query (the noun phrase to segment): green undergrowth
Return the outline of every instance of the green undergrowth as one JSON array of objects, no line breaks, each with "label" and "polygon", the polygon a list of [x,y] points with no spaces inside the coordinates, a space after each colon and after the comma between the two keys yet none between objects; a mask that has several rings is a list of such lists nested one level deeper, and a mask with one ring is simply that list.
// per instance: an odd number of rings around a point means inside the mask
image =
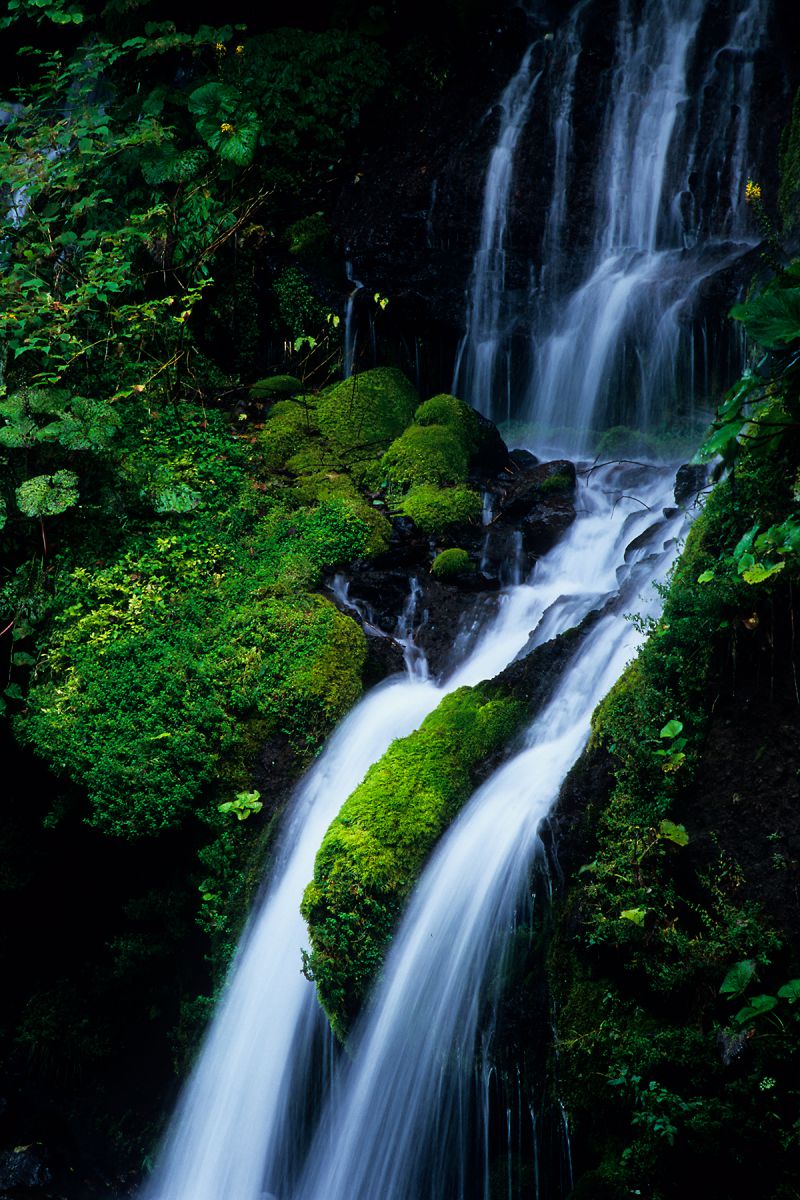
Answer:
[{"label": "green undergrowth", "polygon": [[[704,1194],[720,1198],[743,1195],[757,1184],[747,1161],[768,1161],[773,1195],[795,1195],[782,1189],[796,1167],[800,1096],[789,1065],[800,1060],[800,1021],[791,1000],[774,999],[798,969],[798,946],[783,913],[763,901],[764,887],[748,868],[764,828],[725,810],[746,799],[737,793],[725,805],[714,795],[715,777],[707,741],[718,702],[731,712],[726,724],[749,723],[735,690],[756,669],[784,626],[789,627],[793,585],[800,575],[791,533],[798,510],[795,480],[800,456],[795,429],[787,423],[776,438],[768,417],[738,443],[733,472],[711,493],[664,591],[663,617],[649,624],[644,648],[595,712],[587,765],[608,758],[612,774],[610,792],[598,791],[585,765],[577,767],[571,789],[582,797],[581,859],[560,903],[557,931],[550,955],[550,976],[557,1003],[560,1084],[579,1151],[579,1179],[574,1196],[621,1198],[636,1193],[666,1200],[702,1184]],[[731,998],[721,986],[737,963],[748,978]],[[742,763],[742,781],[759,772]],[[758,790],[746,796],[748,804],[762,803]],[[760,703],[771,704],[768,687]],[[730,765],[717,762],[717,776]]]},{"label": "green undergrowth", "polygon": [[[232,429],[226,416],[187,405],[159,414],[140,413],[138,435],[118,444],[118,463],[127,491],[127,517],[117,531],[97,519],[100,496],[73,511],[69,547],[60,549],[46,571],[52,589],[43,591],[33,627],[27,565],[5,587],[6,604],[17,605],[14,686],[26,702],[13,721],[17,736],[59,772],[86,789],[88,823],[109,835],[129,839],[155,836],[199,818],[213,839],[231,821],[217,807],[250,786],[258,747],[271,735],[281,738],[299,770],[359,696],[366,643],[359,627],[316,592],[324,570],[384,546],[383,519],[364,502],[346,478],[339,488],[312,482],[295,491],[271,474],[271,462],[247,436]],[[232,906],[224,923],[230,929],[239,921]]]},{"label": "green undergrowth", "polygon": [[474,789],[477,768],[516,733],[527,710],[521,701],[496,695],[487,684],[471,688],[463,687],[445,698],[414,734],[395,742],[346,802],[325,836],[315,862],[314,878],[307,888],[301,908],[309,926],[312,949],[306,964],[336,1034],[343,1039],[377,972],[402,907],[429,852]]}]

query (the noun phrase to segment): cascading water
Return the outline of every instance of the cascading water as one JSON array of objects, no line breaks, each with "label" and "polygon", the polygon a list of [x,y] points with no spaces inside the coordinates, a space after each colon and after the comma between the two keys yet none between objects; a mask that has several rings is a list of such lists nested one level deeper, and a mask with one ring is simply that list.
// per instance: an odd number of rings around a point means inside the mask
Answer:
[{"label": "cascading water", "polygon": [[549,595],[526,585],[504,595],[496,615],[465,662],[443,683],[428,681],[426,660],[414,643],[410,627],[417,593],[412,585],[404,626],[397,635],[405,642],[408,673],[374,689],[338,729],[297,793],[272,867],[272,881],[248,927],[196,1067],[178,1107],[156,1169],[145,1191],[146,1200],[260,1200],[264,1191],[284,1197],[303,1157],[301,1121],[293,1117],[292,1097],[302,1096],[307,1109],[312,1108],[322,1022],[313,987],[300,972],[300,949],[308,941],[299,910],[304,887],[313,873],[314,858],[328,825],[374,761],[381,757],[392,740],[412,731],[450,689],[495,675],[521,650]]},{"label": "cascading water", "polygon": [[[492,1013],[508,938],[539,844],[537,830],[586,738],[591,711],[630,657],[639,635],[622,615],[626,607],[649,612],[658,602],[646,585],[668,569],[683,517],[663,514],[670,500],[665,470],[623,476],[606,467],[592,472],[580,492],[583,510],[558,548],[538,564],[533,580],[508,589],[494,619],[443,685],[431,682],[406,630],[409,675],[376,688],[344,722],[295,796],[265,894],[246,932],[216,1016],[146,1195],[148,1200],[260,1200],[265,1193],[286,1200],[440,1200],[441,1195],[488,1199]],[[468,290],[468,329],[458,355],[454,390],[496,419],[523,409],[562,446],[580,447],[594,429],[623,419],[642,429],[659,421],[680,392],[691,398],[698,338],[689,325],[692,298],[704,278],[735,258],[748,243],[740,205],[750,152],[749,101],[768,0],[743,0],[726,26],[708,0],[645,0],[635,21],[628,0],[619,0],[614,59],[606,80],[608,116],[595,136],[596,207],[578,214],[572,205],[574,110],[585,48],[584,25],[597,0],[583,0],[553,37],[530,47],[500,100],[500,127],[485,183],[479,247]],[[353,1065],[329,1088],[330,1098],[314,1138],[323,1028],[312,987],[300,972],[300,948],[307,939],[297,910],[324,832],[346,797],[393,739],[412,730],[449,689],[493,676],[531,640],[542,643],[609,600],[518,753],[480,788],[431,858],[394,942],[383,979],[355,1037]],[[540,247],[529,246],[531,288],[509,300],[507,262],[513,182],[519,141],[540,100],[549,126],[552,170]],[[353,369],[353,296],[346,321],[345,372]],[[579,264],[571,248],[580,223],[588,228]],[[541,1165],[535,1160],[536,1196],[540,1196]],[[535,1152],[539,1120],[531,1111]]]},{"label": "cascading water", "polygon": [[[640,12],[627,0],[619,0],[614,57],[606,81],[596,77],[598,91],[608,88],[606,115],[593,138],[594,200],[575,207],[572,186],[576,80],[581,78],[585,47],[583,25],[593,16],[593,0],[583,0],[553,37],[539,90],[547,96],[548,144],[553,173],[537,187],[549,200],[540,246],[530,248],[532,285],[525,301],[511,304],[504,288],[511,187],[498,188],[493,153],[486,175],[480,242],[467,295],[467,324],[454,379],[454,390],[496,421],[511,415],[532,421],[538,441],[579,453],[591,444],[594,432],[619,423],[641,430],[691,418],[698,386],[707,378],[709,348],[691,320],[702,284],[731,265],[756,242],[744,217],[744,185],[753,158],[750,106],[755,76],[754,63],[766,29],[769,0],[743,0],[724,18],[705,0],[647,0]],[[507,179],[515,172],[514,154],[531,113],[523,111],[504,168]],[[530,76],[530,50],[504,94],[515,94]],[[577,272],[573,242],[585,242]],[[509,407],[509,393],[519,400]]]},{"label": "cascading water", "polygon": [[[506,276],[505,247],[508,212],[517,143],[528,118],[541,72],[535,68],[535,45],[526,51],[519,69],[505,90],[498,103],[501,115],[499,135],[491,154],[484,191],[480,242],[474,261],[469,288],[468,311],[468,332],[459,349],[455,370],[454,392],[470,400],[473,393],[483,397],[491,393],[496,374],[496,361],[503,348],[506,301]],[[462,381],[468,381],[467,391],[459,391]]]},{"label": "cascading water", "polygon": [[[684,520],[683,513],[662,516],[672,476],[662,471],[615,481],[608,469],[581,490],[584,511],[561,546],[543,564],[536,586],[543,614],[533,639],[535,645],[570,626],[611,595],[618,601],[596,622],[547,706],[528,733],[525,748],[481,787],[437,848],[414,892],[363,1026],[354,1038],[353,1066],[333,1094],[295,1200],[437,1200],[444,1195],[483,1197],[489,1162],[475,1162],[476,1150],[489,1141],[471,1122],[473,1076],[482,1038],[491,1040],[490,1027],[480,1019],[492,1008],[515,911],[525,893],[540,826],[588,735],[590,713],[623,669],[641,636],[624,617],[630,606],[645,614],[656,611],[660,600],[650,584],[667,573]],[[639,510],[631,513],[621,495],[635,489]]]}]

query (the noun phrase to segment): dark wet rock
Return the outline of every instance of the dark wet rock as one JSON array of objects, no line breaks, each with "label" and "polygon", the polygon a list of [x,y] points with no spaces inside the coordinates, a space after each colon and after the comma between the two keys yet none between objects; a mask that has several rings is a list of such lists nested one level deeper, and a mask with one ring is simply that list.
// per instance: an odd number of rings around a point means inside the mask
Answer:
[{"label": "dark wet rock", "polygon": [[38,1146],[22,1146],[0,1153],[0,1191],[9,1194],[25,1193],[45,1187],[52,1179],[51,1172],[45,1164],[42,1148]]},{"label": "dark wet rock", "polygon": [[535,505],[523,520],[521,526],[525,549],[530,553],[538,556],[545,553],[553,547],[575,518],[575,510],[571,498],[561,497],[553,497],[548,502]]},{"label": "dark wet rock", "polygon": [[405,668],[403,647],[394,638],[372,629],[364,623],[363,627],[367,640],[367,655],[363,675],[365,689],[392,675],[403,672]]},{"label": "dark wet rock", "polygon": [[514,463],[514,468],[498,482],[500,518],[505,521],[522,519],[528,515],[533,507],[539,504],[548,504],[568,498],[570,503],[576,480],[575,464],[568,460],[555,460],[544,463],[521,461],[517,459]]},{"label": "dark wet rock", "polygon": [[540,460],[529,450],[522,448],[517,448],[510,451],[508,456],[515,469],[526,471],[532,467],[538,465]]},{"label": "dark wet rock", "polygon": [[684,464],[678,468],[675,481],[674,494],[675,503],[679,505],[696,497],[697,493],[706,485],[708,472],[708,468],[702,464]]},{"label": "dark wet rock", "polygon": [[494,423],[484,416],[476,411],[479,429],[479,446],[471,464],[471,473],[481,478],[492,477],[511,467],[512,460],[507,447]]}]

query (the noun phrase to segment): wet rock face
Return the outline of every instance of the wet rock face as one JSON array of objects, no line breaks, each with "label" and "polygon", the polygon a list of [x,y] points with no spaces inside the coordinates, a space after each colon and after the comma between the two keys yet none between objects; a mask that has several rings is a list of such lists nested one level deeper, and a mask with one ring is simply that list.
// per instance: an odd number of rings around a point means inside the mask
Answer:
[{"label": "wet rock face", "polygon": [[[494,476],[473,481],[473,486],[485,486],[492,516],[489,523],[452,526],[437,540],[422,535],[408,518],[394,521],[391,547],[384,555],[352,565],[331,587],[336,602],[363,626],[370,648],[370,682],[403,668],[403,639],[410,637],[414,645],[424,652],[433,676],[452,668],[470,648],[478,613],[495,604],[498,589],[526,578],[539,556],[553,547],[575,518],[575,465],[567,459],[540,463],[527,450],[508,453],[495,429],[496,440],[487,437],[491,460],[501,467]],[[437,554],[450,546],[467,552],[473,568],[440,578],[431,575],[431,566]]]},{"label": "wet rock face", "polygon": [[684,464],[678,468],[675,481],[674,494],[675,503],[679,505],[692,501],[706,484],[708,475],[708,468],[701,464]]},{"label": "wet rock face", "polygon": [[0,1195],[11,1196],[23,1196],[44,1188],[52,1179],[51,1172],[44,1163],[40,1146],[24,1146],[0,1153]]}]

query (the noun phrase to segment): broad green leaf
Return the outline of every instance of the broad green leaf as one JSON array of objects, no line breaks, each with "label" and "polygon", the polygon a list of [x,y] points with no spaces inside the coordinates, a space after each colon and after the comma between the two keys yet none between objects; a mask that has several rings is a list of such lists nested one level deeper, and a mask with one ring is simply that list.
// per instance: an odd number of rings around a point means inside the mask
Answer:
[{"label": "broad green leaf", "polygon": [[778,1001],[775,996],[767,995],[759,995],[751,998],[748,1004],[735,1015],[734,1020],[741,1025],[755,1019],[769,1012],[776,1007]]},{"label": "broad green leaf", "polygon": [[730,315],[733,319],[741,321],[750,337],[759,344],[769,348],[776,348],[800,338],[800,288],[773,286],[731,310]]},{"label": "broad green leaf", "polygon": [[800,979],[792,979],[778,990],[778,996],[783,999],[786,999],[790,1004],[800,1000]]},{"label": "broad green leaf", "polygon": [[703,572],[698,578],[697,582],[701,584],[707,583],[713,580],[715,576],[714,571],[709,569]]},{"label": "broad green leaf", "polygon": [[743,993],[754,978],[756,973],[756,961],[751,959],[737,962],[727,973],[719,989],[720,994],[727,995],[732,998],[736,997]]},{"label": "broad green leaf", "polygon": [[646,908],[641,907],[627,910],[623,910],[620,914],[620,918],[628,920],[638,926],[643,926],[647,912]]},{"label": "broad green leaf", "polygon": [[684,727],[682,722],[676,719],[672,719],[661,729],[659,736],[662,738],[674,738],[680,733],[681,733]]},{"label": "broad green leaf", "polygon": [[756,563],[743,572],[742,576],[745,582],[749,584],[758,584],[769,578],[784,569],[787,563],[781,562],[776,564],[768,564]]},{"label": "broad green leaf", "polygon": [[38,518],[62,513],[78,502],[78,478],[75,473],[67,470],[61,470],[52,475],[39,475],[27,480],[15,490],[19,508],[26,516]]},{"label": "broad green leaf", "polygon": [[743,427],[743,418],[738,416],[735,420],[728,422],[711,434],[700,448],[695,457],[698,462],[707,462],[718,455],[723,454],[735,445],[737,437]]},{"label": "broad green leaf", "polygon": [[733,557],[738,560],[743,555],[752,551],[752,550],[759,526],[755,525],[743,535],[733,550]]},{"label": "broad green leaf", "polygon": [[689,836],[684,826],[665,819],[661,821],[659,828],[659,836],[673,842],[680,846],[686,846],[689,842]]}]

